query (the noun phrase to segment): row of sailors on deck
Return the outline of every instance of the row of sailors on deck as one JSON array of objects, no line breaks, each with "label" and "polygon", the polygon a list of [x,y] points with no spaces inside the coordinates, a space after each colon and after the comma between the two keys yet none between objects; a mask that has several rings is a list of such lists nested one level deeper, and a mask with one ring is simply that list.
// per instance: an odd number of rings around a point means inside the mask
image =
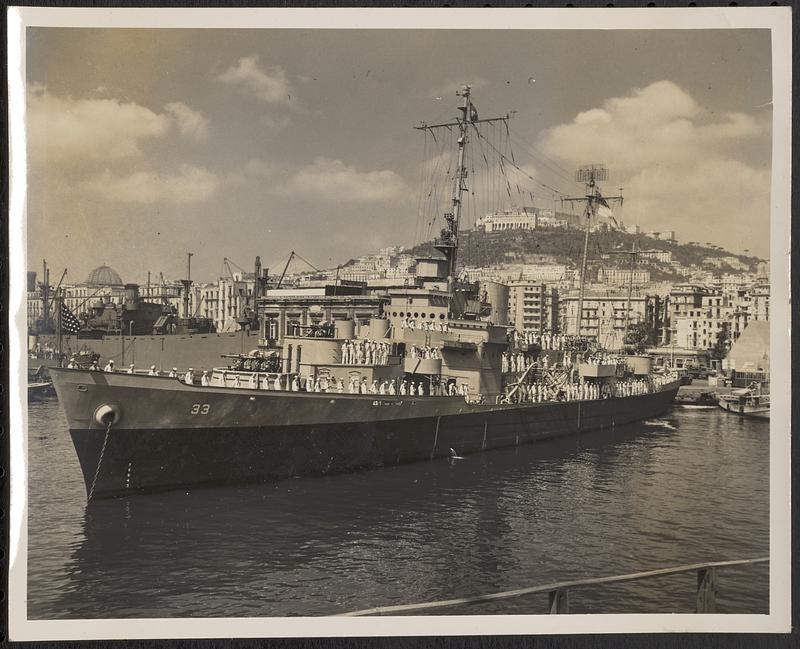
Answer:
[{"label": "row of sailors on deck", "polygon": [[424,320],[417,322],[414,318],[405,317],[401,319],[400,324],[401,329],[413,329],[411,330],[419,329],[425,331],[437,331],[445,333],[449,332],[449,326],[447,322],[435,322]]},{"label": "row of sailors on deck", "polygon": [[613,397],[623,397],[647,394],[658,390],[666,382],[660,377],[655,377],[652,383],[644,379],[633,379],[610,384],[605,388],[596,383],[571,383],[555,388],[536,382],[519,385],[512,399],[518,403],[533,402],[540,402],[554,400],[562,401],[589,400]]},{"label": "row of sailors on deck", "polygon": [[529,332],[531,331],[519,333],[515,331],[515,342],[522,341],[529,345],[534,344],[545,350],[571,350],[584,349],[589,341],[584,337],[572,335],[547,333]]},{"label": "row of sailors on deck", "polygon": [[618,364],[622,361],[619,357],[601,352],[597,352],[588,357],[583,362],[587,364],[597,365],[610,364]]},{"label": "row of sailors on deck", "polygon": [[512,372],[524,372],[529,366],[533,364],[533,359],[528,355],[521,352],[516,353],[507,351],[502,353],[501,364],[501,369],[503,373]]},{"label": "row of sailors on deck", "polygon": [[599,385],[586,383],[580,384],[568,384],[558,389],[537,382],[527,384],[521,383],[511,399],[518,403],[537,403],[554,400],[579,400],[599,398],[600,390]]},{"label": "row of sailors on deck", "polygon": [[408,352],[408,357],[416,359],[436,359],[441,358],[440,351],[438,347],[412,345]]},{"label": "row of sailors on deck", "polygon": [[387,365],[391,350],[391,343],[368,340],[361,340],[357,341],[347,340],[342,343],[341,350],[341,364],[348,365]]},{"label": "row of sailors on deck", "polygon": [[[114,373],[118,370],[115,369],[115,361],[111,358],[104,367],[103,371],[107,373]],[[151,365],[147,373],[148,376],[161,376],[161,373],[157,369],[156,365]],[[135,366],[132,362],[124,373],[131,374],[137,373]],[[90,371],[98,371],[100,370],[98,362],[94,360],[89,368]],[[77,368],[79,366],[74,357],[73,357],[67,367],[70,368]],[[169,375],[171,378],[177,376],[176,372],[178,371],[174,367],[173,370]]]}]

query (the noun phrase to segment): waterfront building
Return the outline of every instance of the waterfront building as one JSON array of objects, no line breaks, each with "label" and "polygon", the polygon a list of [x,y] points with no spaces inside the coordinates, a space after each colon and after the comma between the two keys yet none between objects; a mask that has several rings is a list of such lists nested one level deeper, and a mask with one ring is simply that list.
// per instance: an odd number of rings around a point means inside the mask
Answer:
[{"label": "waterfront building", "polygon": [[707,368],[714,365],[707,350],[687,349],[672,343],[672,344],[649,347],[645,349],[645,353],[653,359],[653,364],[657,367],[665,367],[679,369],[702,366]]},{"label": "waterfront building", "polygon": [[761,278],[754,283],[748,291],[751,305],[750,314],[751,320],[762,321],[768,321],[770,318],[770,288],[769,279]]},{"label": "waterfront building", "polygon": [[576,278],[577,271],[569,268],[564,264],[523,264],[520,269],[520,273],[524,279],[532,281],[549,282],[572,281]]},{"label": "waterfront building", "polygon": [[750,309],[744,295],[733,297],[720,291],[710,291],[701,297],[700,306],[696,308],[690,308],[675,319],[672,325],[676,344],[688,349],[713,349],[723,334],[729,344],[738,339],[747,326],[751,316]]},{"label": "waterfront building", "polygon": [[579,296],[576,290],[567,294],[559,295],[558,304],[558,323],[559,331],[568,335],[579,335],[597,340],[602,347],[609,349],[620,349],[624,342],[626,318],[629,326],[638,323],[645,323],[651,332],[651,338],[656,336],[661,324],[661,300],[656,296],[633,294],[630,299],[630,311],[628,311],[628,293],[604,293],[593,291],[584,295],[580,332],[577,328]]},{"label": "waterfront building", "polygon": [[597,272],[597,279],[598,283],[620,286],[625,286],[632,282],[633,286],[648,284],[650,281],[650,270],[608,267],[600,267]]},{"label": "waterfront building", "polygon": [[528,280],[511,281],[508,286],[508,320],[519,332],[528,332],[541,333],[558,331],[558,293],[556,289],[539,282]]}]

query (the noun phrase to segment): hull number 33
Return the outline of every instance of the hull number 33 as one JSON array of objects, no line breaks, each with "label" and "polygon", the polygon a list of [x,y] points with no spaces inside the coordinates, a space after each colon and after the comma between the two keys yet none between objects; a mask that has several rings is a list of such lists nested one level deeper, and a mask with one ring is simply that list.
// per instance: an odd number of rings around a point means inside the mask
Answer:
[{"label": "hull number 33", "polygon": [[191,406],[190,414],[195,415],[207,415],[210,410],[210,404],[204,404],[196,403]]}]

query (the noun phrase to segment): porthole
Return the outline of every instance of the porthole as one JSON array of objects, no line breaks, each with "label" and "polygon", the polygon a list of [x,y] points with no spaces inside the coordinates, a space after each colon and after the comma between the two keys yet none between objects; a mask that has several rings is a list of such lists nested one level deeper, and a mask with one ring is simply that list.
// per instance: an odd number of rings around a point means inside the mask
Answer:
[{"label": "porthole", "polygon": [[418,312],[414,312],[414,318],[418,318],[419,317],[419,313]]}]

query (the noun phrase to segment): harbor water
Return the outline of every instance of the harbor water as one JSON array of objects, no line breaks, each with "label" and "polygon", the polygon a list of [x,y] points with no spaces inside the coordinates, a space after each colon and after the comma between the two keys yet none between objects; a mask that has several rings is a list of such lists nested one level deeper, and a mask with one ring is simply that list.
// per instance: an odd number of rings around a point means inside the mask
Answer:
[{"label": "harbor water", "polygon": [[[614,430],[580,435],[451,460],[426,462],[354,474],[253,485],[182,491],[86,503],[85,489],[63,415],[55,399],[29,406],[28,616],[32,619],[329,615],[371,607],[449,599],[575,579],[599,577],[694,563],[768,556],[769,425],[713,410],[675,408],[658,419]],[[688,613],[694,610],[695,573],[571,591],[570,608],[573,613]],[[768,613],[768,564],[720,570],[717,610],[722,613]],[[442,614],[527,614],[547,612],[547,594],[438,610]]]}]

